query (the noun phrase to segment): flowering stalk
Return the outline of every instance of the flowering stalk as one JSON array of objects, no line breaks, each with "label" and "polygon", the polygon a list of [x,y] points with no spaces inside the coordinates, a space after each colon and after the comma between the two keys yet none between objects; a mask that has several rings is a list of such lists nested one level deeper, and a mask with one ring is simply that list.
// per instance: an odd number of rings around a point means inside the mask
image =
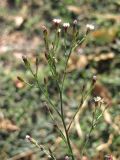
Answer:
[{"label": "flowering stalk", "polygon": [[[73,51],[80,45],[85,41],[87,34],[91,31],[89,30],[93,30],[93,26],[89,25],[86,26],[87,30],[81,40],[80,37],[79,31],[77,28],[77,23],[76,19],[73,23],[73,26],[72,31],[73,29],[72,36],[72,41],[69,49],[68,54],[66,54],[67,50],[67,36],[70,25],[69,23],[63,23],[63,27],[61,30],[60,26],[61,20],[59,19],[54,19],[53,22],[55,30],[55,35],[54,39],[52,43],[52,48],[49,40],[47,27],[46,29],[45,25],[43,28],[43,37],[46,51],[45,52],[45,57],[47,61],[53,80],[54,80],[58,90],[60,105],[60,112],[59,110],[53,103],[49,97],[49,91],[48,93],[47,82],[45,78],[44,81],[45,87],[42,87],[39,82],[38,76],[39,58],[38,56],[36,59],[35,65],[36,67],[35,74],[31,67],[30,63],[26,57],[23,57],[24,64],[31,73],[34,79],[35,85],[41,91],[48,102],[52,108],[52,109],[58,116],[61,121],[63,126],[64,132],[62,132],[62,131],[58,124],[56,122],[55,124],[59,133],[60,133],[61,137],[67,145],[68,151],[68,156],[64,159],[70,159],[75,160],[75,156],[74,156],[72,147],[69,135],[69,131],[72,124],[79,110],[83,104],[86,99],[93,89],[95,81],[96,81],[94,76],[94,78],[90,88],[87,93],[83,92],[80,104],[77,111],[76,112],[68,126],[68,128],[65,122],[65,116],[63,106],[63,96],[64,86],[64,82],[66,78],[68,62]],[[57,70],[57,55],[58,57],[57,53],[60,42],[61,34],[62,30],[64,34],[64,45],[65,61],[63,73],[62,79],[61,76]],[[37,147],[43,150],[45,149],[40,145],[32,138],[29,136],[25,137]],[[56,160],[51,150],[49,148],[49,152],[45,152],[48,156],[54,160]],[[96,123],[94,123],[95,114],[94,112],[92,124],[92,129],[90,130],[89,137]],[[55,119],[52,112],[51,112],[49,108],[48,109],[51,117],[54,122],[55,120]],[[23,81],[20,77],[18,78],[22,81]],[[97,120],[102,116],[100,115],[98,119],[95,120]]]}]

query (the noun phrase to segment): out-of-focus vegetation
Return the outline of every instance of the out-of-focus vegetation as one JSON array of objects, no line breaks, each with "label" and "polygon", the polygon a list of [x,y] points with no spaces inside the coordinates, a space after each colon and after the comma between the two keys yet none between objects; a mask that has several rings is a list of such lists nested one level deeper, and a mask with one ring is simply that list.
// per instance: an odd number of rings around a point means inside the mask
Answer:
[{"label": "out-of-focus vegetation", "polygon": [[[44,49],[41,26],[44,25],[48,26],[52,30],[52,19],[57,17],[61,18],[64,22],[68,22],[72,23],[73,19],[77,19],[81,30],[81,33],[85,31],[85,25],[91,23],[95,25],[95,31],[91,33],[86,42],[82,44],[71,57],[69,62],[67,79],[65,83],[65,91],[64,100],[66,117],[66,121],[70,120],[76,109],[77,104],[81,96],[80,89],[84,81],[88,86],[92,75],[96,74],[98,77],[98,82],[95,88],[95,93],[99,96],[103,97],[109,104],[109,108],[100,121],[92,135],[89,145],[87,147],[87,157],[93,157],[102,160],[105,154],[112,154],[115,159],[120,159],[120,107],[120,55],[120,14],[120,4],[119,0],[105,0],[50,0],[52,1],[44,0],[32,0],[28,1],[16,0],[1,0],[0,3],[0,159],[6,160],[9,159],[13,160],[26,159],[45,159],[43,153],[38,151],[38,150],[25,141],[25,135],[29,134],[36,138],[41,143],[52,148],[57,155],[58,159],[62,159],[66,152],[63,144],[56,131],[53,123],[49,116],[44,97],[39,95],[37,89],[25,85],[17,80],[18,75],[27,78],[32,81],[30,74],[23,65],[21,59],[22,55],[27,55],[34,65],[35,60],[35,56],[39,54],[40,56],[39,76],[42,83],[44,77],[48,72],[44,55]],[[73,141],[74,151],[79,160],[81,141],[82,138],[79,132],[79,124],[81,127],[83,135],[89,131],[91,110],[90,97],[85,104],[87,107],[80,116],[74,126],[71,135]],[[56,102],[60,98],[56,96],[56,89],[50,78],[49,80],[50,91]]]}]

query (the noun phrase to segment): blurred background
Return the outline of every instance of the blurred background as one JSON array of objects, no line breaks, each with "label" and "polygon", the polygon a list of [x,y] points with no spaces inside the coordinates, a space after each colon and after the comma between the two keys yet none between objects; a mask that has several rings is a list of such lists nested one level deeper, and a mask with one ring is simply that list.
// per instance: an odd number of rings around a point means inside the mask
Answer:
[{"label": "blurred background", "polygon": [[[71,23],[77,18],[82,35],[85,31],[86,24],[92,24],[95,26],[95,30],[88,37],[87,42],[83,43],[71,57],[68,67],[69,73],[65,85],[65,91],[64,100],[66,117],[66,121],[69,121],[77,108],[77,105],[81,95],[81,87],[84,82],[89,84],[92,76],[97,74],[98,81],[95,87],[95,93],[104,99],[110,105],[107,111],[100,120],[99,123],[90,138],[90,142],[86,149],[87,151],[86,160],[92,159],[97,160],[103,160],[104,155],[109,154],[113,155],[114,160],[120,160],[120,1],[118,0],[4,0],[0,0],[0,160],[36,160],[40,159],[47,160],[44,154],[25,140],[25,136],[28,134],[35,138],[39,143],[51,148],[55,153],[58,159],[64,159],[67,150],[56,131],[54,124],[50,118],[46,105],[47,105],[43,96],[38,94],[38,89],[28,86],[17,80],[16,76],[21,76],[30,80],[31,82],[31,76],[24,66],[21,56],[26,55],[34,66],[34,64],[36,55],[40,55],[39,74],[40,80],[43,85],[43,77],[49,72],[46,66],[44,55],[44,48],[41,25],[45,25],[50,28],[51,38],[52,36],[52,20],[55,18],[61,18],[63,22],[67,22]],[[89,131],[90,125],[90,115],[92,114],[90,106],[90,99],[88,99],[86,103],[87,107],[80,116],[76,125],[72,128],[71,137],[73,144],[74,152],[78,160],[80,156],[80,149],[82,142],[82,137],[77,126],[81,126],[83,136]],[[49,80],[50,92],[53,96],[55,102],[59,101],[54,84],[50,78]]]}]

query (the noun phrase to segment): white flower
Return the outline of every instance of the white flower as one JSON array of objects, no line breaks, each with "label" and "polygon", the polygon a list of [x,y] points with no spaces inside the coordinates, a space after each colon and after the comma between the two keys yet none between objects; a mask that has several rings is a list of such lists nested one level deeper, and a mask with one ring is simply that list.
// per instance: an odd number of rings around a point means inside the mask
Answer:
[{"label": "white flower", "polygon": [[87,24],[86,27],[88,30],[94,30],[95,29],[94,25],[90,24]]},{"label": "white flower", "polygon": [[94,97],[94,101],[97,102],[101,101],[103,99],[101,97],[97,96],[98,97]]},{"label": "white flower", "polygon": [[70,24],[68,23],[63,23],[63,27],[66,28],[70,27]]},{"label": "white flower", "polygon": [[61,19],[53,19],[53,22],[56,24],[60,24],[61,23]]}]

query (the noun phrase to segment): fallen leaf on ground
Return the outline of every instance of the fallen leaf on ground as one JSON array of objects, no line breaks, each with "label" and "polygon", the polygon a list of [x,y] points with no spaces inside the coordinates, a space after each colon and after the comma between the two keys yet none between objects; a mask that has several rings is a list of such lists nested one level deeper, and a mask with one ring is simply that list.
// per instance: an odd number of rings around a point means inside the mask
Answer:
[{"label": "fallen leaf on ground", "polygon": [[19,129],[19,127],[14,124],[8,119],[2,119],[0,122],[0,130],[13,131],[18,131]]},{"label": "fallen leaf on ground", "polygon": [[117,33],[117,29],[113,27],[114,28],[102,28],[97,30],[93,32],[92,31],[92,35],[95,39],[97,41],[101,43],[105,43],[112,42],[115,38]]},{"label": "fallen leaf on ground", "polygon": [[68,70],[66,71],[70,72],[76,69],[79,69],[77,70],[85,68],[88,63],[88,60],[86,55],[78,55],[80,56],[76,55],[71,55],[71,56],[68,63]]},{"label": "fallen leaf on ground", "polygon": [[88,56],[88,60],[91,61],[91,60],[94,61],[98,62],[102,60],[102,61],[105,60],[110,60],[111,58],[111,60],[115,57],[115,53],[111,52],[109,53],[102,53],[96,54],[92,54]]}]

